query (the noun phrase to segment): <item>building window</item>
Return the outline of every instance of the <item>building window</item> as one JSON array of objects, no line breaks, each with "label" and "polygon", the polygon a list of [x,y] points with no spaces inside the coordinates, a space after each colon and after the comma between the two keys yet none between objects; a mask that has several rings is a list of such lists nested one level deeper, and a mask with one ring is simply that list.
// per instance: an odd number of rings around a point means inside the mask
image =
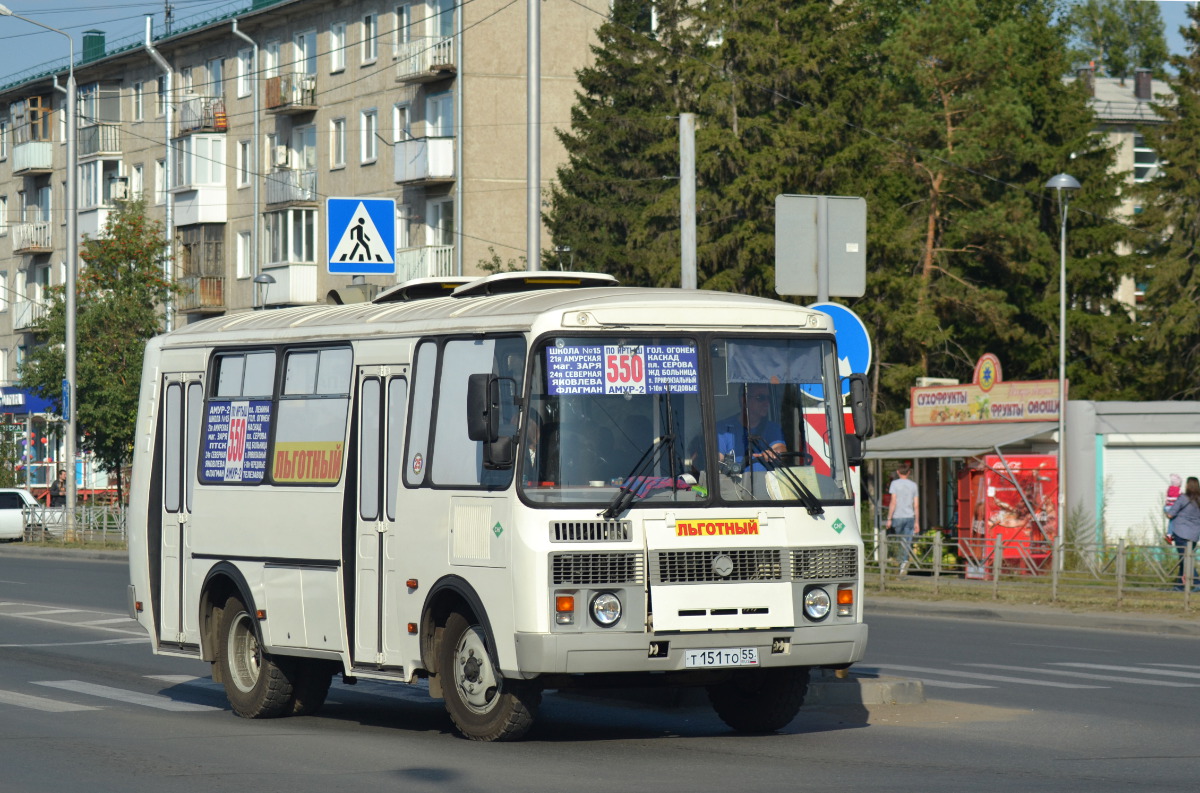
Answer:
[{"label": "building window", "polygon": [[180,83],[179,88],[180,92],[187,94],[193,93],[193,71],[191,67],[184,67],[179,70]]},{"label": "building window", "polygon": [[253,49],[246,48],[238,51],[237,56],[237,72],[236,91],[238,98],[250,97],[252,91],[253,59]]},{"label": "building window", "polygon": [[1159,162],[1157,154],[1154,149],[1147,146],[1144,135],[1136,134],[1134,138],[1134,180],[1136,184],[1146,182],[1157,176],[1159,171]]},{"label": "building window", "polygon": [[250,231],[238,231],[237,236],[236,259],[236,277],[240,279],[249,278],[251,275],[251,263],[252,244]]},{"label": "building window", "polygon": [[396,26],[394,33],[394,54],[399,56],[401,47],[411,41],[412,9],[412,4],[407,2],[396,6],[395,12]]},{"label": "building window", "polygon": [[317,210],[309,208],[292,208],[283,211],[266,213],[264,217],[264,228],[266,240],[266,264],[315,263],[315,254]]},{"label": "building window", "polygon": [[166,178],[165,167],[166,163],[165,159],[158,159],[155,161],[154,182],[154,200],[156,204],[161,204],[165,203],[166,197]]},{"label": "building window", "polygon": [[144,168],[143,164],[139,163],[132,166],[130,181],[130,197],[135,200],[139,200],[143,198],[144,186]]},{"label": "building window", "polygon": [[377,136],[378,128],[377,111],[373,108],[362,112],[361,117],[361,162],[365,164],[374,162],[377,158],[378,140]]},{"label": "building window", "polygon": [[165,77],[160,77],[156,79],[156,90],[155,111],[156,117],[162,117],[165,113],[167,99],[166,94],[166,81]]},{"label": "building window", "polygon": [[267,41],[263,49],[264,62],[263,67],[264,77],[268,79],[272,77],[278,76],[279,71],[280,42],[277,40]]},{"label": "building window", "polygon": [[317,72],[317,61],[316,30],[294,34],[293,42],[295,49],[295,59],[293,68],[294,72],[315,76]]},{"label": "building window", "polygon": [[393,143],[399,143],[403,141],[411,139],[410,122],[410,105],[406,102],[402,102],[394,104],[393,111],[393,130],[392,139]]},{"label": "building window", "polygon": [[330,135],[331,169],[344,167],[346,163],[346,118],[336,118],[331,121]]},{"label": "building window", "polygon": [[450,246],[455,244],[454,199],[438,199],[426,202],[427,231],[426,244],[432,246]]},{"label": "building window", "polygon": [[222,97],[224,88],[223,81],[223,60],[218,58],[207,61],[208,83],[207,95],[214,97]]},{"label": "building window", "polygon": [[378,41],[378,13],[372,12],[363,16],[362,27],[362,56],[361,60],[363,64],[373,63],[377,59]]},{"label": "building window", "polygon": [[426,136],[431,138],[442,137],[452,137],[454,133],[453,128],[453,105],[451,92],[444,92],[428,97],[426,101]]},{"label": "building window", "polygon": [[7,159],[8,154],[9,136],[9,122],[7,118],[2,118],[0,121],[0,160]]},{"label": "building window", "polygon": [[9,306],[8,272],[5,270],[0,272],[0,311],[7,311]]},{"label": "building window", "polygon": [[397,250],[405,249],[410,247],[410,227],[412,212],[411,206],[404,204],[398,204],[396,212],[397,213],[396,232],[396,246]]},{"label": "building window", "polygon": [[207,136],[193,135],[177,141],[174,145],[174,156],[173,187],[182,187],[224,184],[225,148],[225,136]]},{"label": "building window", "polygon": [[133,86],[132,93],[133,115],[133,121],[141,122],[144,117],[144,82],[136,82]]},{"label": "building window", "polygon": [[251,182],[251,165],[250,163],[252,142],[248,140],[238,141],[236,166],[237,170],[237,185],[239,188],[248,187]]},{"label": "building window", "polygon": [[8,202],[7,195],[0,195],[0,235],[3,235],[7,234],[8,228]]},{"label": "building window", "polygon": [[331,72],[337,73],[345,69],[346,22],[333,22],[330,27],[330,48]]},{"label": "building window", "polygon": [[431,35],[443,38],[452,36],[454,27],[454,11],[457,0],[433,0],[431,4],[433,8],[433,14],[430,20],[431,30]]},{"label": "building window", "polygon": [[78,201],[80,209],[92,209],[112,204],[112,187],[119,174],[120,162],[115,160],[92,160],[78,166]]}]

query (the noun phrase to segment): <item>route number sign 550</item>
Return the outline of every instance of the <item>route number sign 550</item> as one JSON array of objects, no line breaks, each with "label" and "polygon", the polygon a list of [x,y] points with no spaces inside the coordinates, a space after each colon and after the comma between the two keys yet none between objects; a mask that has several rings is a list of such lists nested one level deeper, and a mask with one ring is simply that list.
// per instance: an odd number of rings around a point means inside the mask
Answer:
[{"label": "route number sign 550", "polygon": [[611,394],[646,394],[646,373],[643,346],[613,346],[604,347],[605,374],[606,383],[605,392]]}]

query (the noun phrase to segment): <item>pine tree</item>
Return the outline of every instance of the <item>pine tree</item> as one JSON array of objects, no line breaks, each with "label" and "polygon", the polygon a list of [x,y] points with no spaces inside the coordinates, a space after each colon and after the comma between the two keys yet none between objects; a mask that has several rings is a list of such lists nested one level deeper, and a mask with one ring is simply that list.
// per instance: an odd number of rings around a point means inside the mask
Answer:
[{"label": "pine tree", "polygon": [[1147,233],[1140,243],[1148,266],[1143,275],[1145,301],[1141,311],[1148,354],[1138,370],[1150,387],[1143,398],[1194,399],[1200,396],[1200,382],[1195,373],[1200,363],[1200,253],[1200,182],[1195,178],[1200,169],[1200,27],[1200,8],[1194,5],[1187,10],[1193,24],[1182,30],[1188,53],[1171,58],[1177,76],[1170,81],[1174,101],[1155,107],[1165,124],[1144,130],[1148,144],[1157,151],[1163,166],[1159,177],[1143,185],[1138,195],[1145,208],[1136,220]]}]

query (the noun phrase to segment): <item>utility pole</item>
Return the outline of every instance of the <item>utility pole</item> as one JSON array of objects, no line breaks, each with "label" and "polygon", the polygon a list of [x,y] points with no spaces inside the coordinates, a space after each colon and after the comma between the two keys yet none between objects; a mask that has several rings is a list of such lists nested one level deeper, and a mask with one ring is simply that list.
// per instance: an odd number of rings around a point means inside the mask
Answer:
[{"label": "utility pole", "polygon": [[681,113],[679,130],[680,140],[680,205],[681,227],[681,288],[694,290],[698,287],[696,251],[695,114],[691,113]]}]

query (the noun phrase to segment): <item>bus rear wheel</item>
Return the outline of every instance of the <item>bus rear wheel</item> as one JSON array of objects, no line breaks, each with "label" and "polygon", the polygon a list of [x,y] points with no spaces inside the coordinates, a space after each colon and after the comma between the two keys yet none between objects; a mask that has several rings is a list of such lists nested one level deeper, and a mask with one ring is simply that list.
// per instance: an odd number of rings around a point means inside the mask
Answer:
[{"label": "bus rear wheel", "polygon": [[294,706],[293,684],[283,667],[262,649],[255,628],[255,618],[236,595],[227,600],[221,616],[217,663],[221,665],[223,682],[227,697],[234,712],[243,718],[272,718],[290,714]]},{"label": "bus rear wheel", "polygon": [[749,733],[765,733],[780,730],[792,721],[803,704],[809,683],[809,669],[805,667],[778,667],[774,668],[735,671],[729,679],[708,688],[709,699],[719,717],[735,731]]},{"label": "bus rear wheel", "polygon": [[485,631],[481,626],[459,612],[451,614],[445,626],[438,653],[438,674],[443,680],[442,685],[447,710],[453,722],[463,736],[475,741],[509,741],[521,739],[531,727],[540,701],[540,690],[535,684],[504,678],[493,662]]}]

